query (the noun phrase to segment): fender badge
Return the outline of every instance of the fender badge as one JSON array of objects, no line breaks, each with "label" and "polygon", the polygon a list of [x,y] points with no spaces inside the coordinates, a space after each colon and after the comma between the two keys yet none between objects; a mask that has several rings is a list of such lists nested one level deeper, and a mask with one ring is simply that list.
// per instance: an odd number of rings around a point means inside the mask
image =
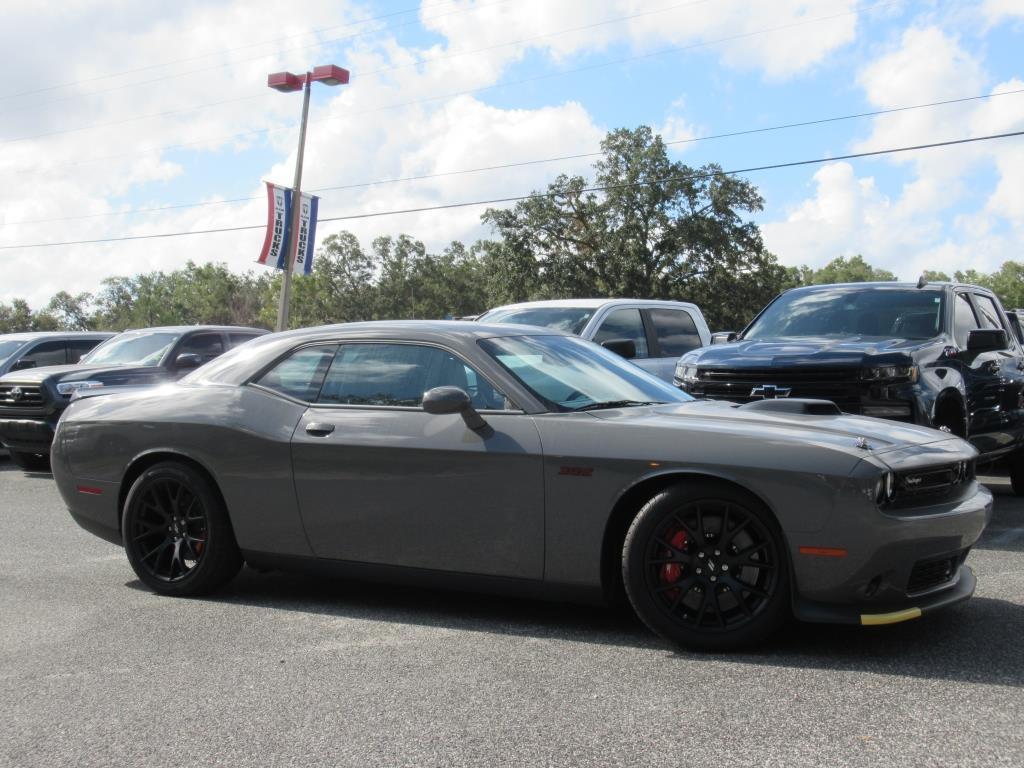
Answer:
[{"label": "fender badge", "polygon": [[856,447],[862,450],[871,450],[871,447],[866,437],[859,437],[856,441]]}]

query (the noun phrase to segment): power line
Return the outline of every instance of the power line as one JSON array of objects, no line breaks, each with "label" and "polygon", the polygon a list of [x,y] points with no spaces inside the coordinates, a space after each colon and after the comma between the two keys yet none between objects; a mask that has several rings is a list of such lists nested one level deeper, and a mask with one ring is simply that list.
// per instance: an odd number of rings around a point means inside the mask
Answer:
[{"label": "power line", "polygon": [[[269,44],[278,43],[300,37],[320,34],[334,30],[353,27],[449,4],[448,0],[430,5],[418,6],[348,23],[313,29],[308,32],[268,39],[232,48],[215,51],[195,56],[158,63],[121,71],[32,89],[19,92],[0,95],[0,101],[59,89],[72,86],[120,77],[125,75],[187,63]],[[463,10],[476,10],[477,7],[471,7]],[[220,66],[228,66],[234,62],[228,62]]]},{"label": "power line", "polygon": [[[901,4],[904,0],[887,0],[860,7],[853,10],[829,16],[806,19],[788,24],[738,34],[713,40],[666,48],[658,51],[551,73],[547,73],[527,78],[392,104],[337,116],[310,119],[308,123],[314,123],[350,119],[389,110],[449,99],[456,97],[516,86],[642,60],[664,55],[748,38],[858,14],[867,10]],[[256,129],[217,137],[209,137],[188,142],[143,150],[83,159],[47,166],[51,169],[76,166],[97,162],[158,153],[169,150],[187,149],[191,147],[295,129],[298,124],[290,124],[281,127]]]},{"label": "power line", "polygon": [[[756,166],[733,170],[676,175],[660,179],[612,185],[594,186],[581,189],[581,193],[605,192],[610,190],[653,186],[678,181],[707,179],[725,175],[736,175],[762,171],[790,168],[928,149],[952,146],[1015,137],[1024,136],[1024,130],[1011,132],[848,154],[824,158],[819,158]],[[563,192],[550,192],[402,209],[318,218],[318,223],[356,220],[514,202],[559,196]],[[0,246],[0,250],[24,249],[117,242],[264,229],[266,224],[165,233],[155,233],[121,237],[47,243],[36,243]]]},{"label": "power line", "polygon": [[[925,103],[801,121],[663,142],[668,146],[696,143],[705,141],[805,127],[962,103],[1024,93],[1024,88],[1006,91],[943,100]],[[370,187],[379,185],[410,182],[478,173],[601,156],[601,151],[595,151],[547,158],[536,159],[479,167],[388,179],[383,179],[333,186],[314,188],[307,191],[318,193]],[[220,200],[178,204],[149,208],[9,222],[0,226],[13,226],[161,212],[180,209],[242,203],[263,199],[263,195]]]},{"label": "power line", "polygon": [[[447,55],[418,59],[408,63],[364,72],[355,73],[359,78],[460,57],[527,43],[542,39],[574,33],[612,24],[710,2],[712,0],[689,0],[689,2],[678,3],[661,8],[608,19],[602,21],[475,49],[454,52]],[[263,89],[257,94],[143,115],[138,115],[111,121],[61,129],[48,132],[7,139],[0,139],[0,145],[16,143],[125,124],[138,121],[161,118],[207,109],[213,107],[253,100],[266,97]],[[482,8],[487,6],[476,6],[473,8]],[[366,112],[350,115],[358,116]]]}]

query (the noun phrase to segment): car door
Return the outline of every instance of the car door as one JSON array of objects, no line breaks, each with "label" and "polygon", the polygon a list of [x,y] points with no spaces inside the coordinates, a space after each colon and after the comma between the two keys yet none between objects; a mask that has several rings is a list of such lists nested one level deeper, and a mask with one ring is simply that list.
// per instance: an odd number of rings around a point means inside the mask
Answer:
[{"label": "car door", "polygon": [[983,352],[970,359],[970,381],[968,385],[970,404],[972,441],[985,453],[1004,448],[1019,440],[1019,436],[1024,427],[1024,371],[1022,367],[1024,356],[1013,332],[1005,322],[1005,317],[991,296],[977,292],[970,294],[980,328],[1001,329],[1006,333],[1007,345],[1005,349]]},{"label": "car door", "polygon": [[21,370],[66,364],[68,362],[65,340],[49,340],[37,343],[23,352],[17,361],[11,365],[11,370]]},{"label": "car door", "polygon": [[657,307],[652,307],[643,311],[647,316],[648,326],[653,338],[652,345],[655,349],[650,359],[651,366],[647,369],[666,382],[672,382],[676,364],[682,355],[703,345],[698,328],[692,316],[684,309],[677,309]]},{"label": "car door", "polygon": [[626,339],[634,342],[636,354],[630,362],[653,373],[657,362],[651,359],[651,350],[648,333],[640,309],[635,307],[616,307],[597,319],[596,329],[590,337],[596,344],[615,339]]},{"label": "car door", "polygon": [[[452,352],[433,345],[398,342],[341,342],[315,402],[304,414],[293,435],[292,454],[296,491],[310,544],[317,556],[348,561],[532,579],[543,578],[544,512],[541,440],[531,417],[521,412],[474,369]],[[420,408],[424,391],[443,384],[465,389],[489,425],[484,430],[470,430],[460,415],[430,415]]]}]

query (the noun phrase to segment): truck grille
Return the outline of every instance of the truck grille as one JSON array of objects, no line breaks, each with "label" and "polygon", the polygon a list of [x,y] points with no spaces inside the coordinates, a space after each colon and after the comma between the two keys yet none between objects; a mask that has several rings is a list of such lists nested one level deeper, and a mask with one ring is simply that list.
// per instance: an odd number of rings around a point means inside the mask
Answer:
[{"label": "truck grille", "polygon": [[788,397],[799,398],[826,399],[835,402],[844,412],[859,413],[863,385],[857,380],[857,370],[825,368],[749,369],[745,368],[735,369],[714,368],[698,370],[696,383],[692,390],[695,395],[717,400],[728,400],[740,403],[750,402],[762,398],[750,395],[753,388],[767,384],[790,389]]},{"label": "truck grille", "polygon": [[908,594],[919,593],[951,581],[956,575],[960,566],[966,558],[967,550],[943,557],[919,561],[914,565],[909,578],[907,589]]},{"label": "truck grille", "polygon": [[12,407],[25,408],[37,407],[43,404],[44,396],[39,385],[7,383],[0,385],[0,405]]}]

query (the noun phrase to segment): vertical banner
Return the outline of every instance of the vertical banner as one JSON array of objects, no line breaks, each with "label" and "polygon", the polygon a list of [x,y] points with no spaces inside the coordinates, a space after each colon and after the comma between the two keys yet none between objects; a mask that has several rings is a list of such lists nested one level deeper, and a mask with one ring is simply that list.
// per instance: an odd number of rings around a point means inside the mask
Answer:
[{"label": "vertical banner", "polygon": [[301,194],[298,235],[290,250],[292,257],[292,273],[298,275],[307,275],[311,273],[312,267],[319,198],[313,195]]},{"label": "vertical banner", "polygon": [[268,199],[268,208],[267,229],[264,243],[256,263],[283,269],[284,263],[284,246],[290,232],[291,222],[290,214],[292,193],[290,189],[277,186],[265,181],[267,187]]}]

